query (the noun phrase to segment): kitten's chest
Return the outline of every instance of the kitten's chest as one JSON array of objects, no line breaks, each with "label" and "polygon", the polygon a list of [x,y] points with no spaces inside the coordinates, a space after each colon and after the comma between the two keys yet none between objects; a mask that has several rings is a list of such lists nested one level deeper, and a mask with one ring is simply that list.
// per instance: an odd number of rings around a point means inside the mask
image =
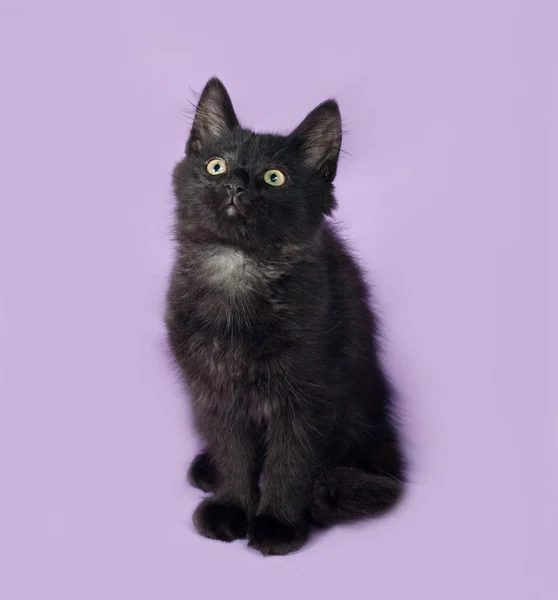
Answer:
[{"label": "kitten's chest", "polygon": [[182,325],[176,344],[191,376],[198,377],[217,389],[239,384],[242,386],[250,382],[263,385],[273,367],[268,363],[276,359],[277,351],[291,336],[282,301],[283,294],[277,288],[274,266],[260,265],[252,261],[239,251],[232,249],[220,249],[200,256],[180,266],[177,272],[176,292],[170,309],[180,315],[179,320]]},{"label": "kitten's chest", "polygon": [[258,327],[258,323],[276,311],[280,303],[280,288],[277,284],[281,274],[280,270],[276,265],[257,262],[240,250],[226,247],[220,247],[197,255],[183,267],[182,273],[184,278],[182,286],[190,310],[201,320],[214,326],[241,329]]},{"label": "kitten's chest", "polygon": [[214,250],[198,258],[197,270],[200,277],[200,284],[204,284],[218,292],[230,295],[241,295],[251,291],[251,285],[257,277],[257,270],[253,262],[248,259],[244,253],[240,250],[225,247]]}]

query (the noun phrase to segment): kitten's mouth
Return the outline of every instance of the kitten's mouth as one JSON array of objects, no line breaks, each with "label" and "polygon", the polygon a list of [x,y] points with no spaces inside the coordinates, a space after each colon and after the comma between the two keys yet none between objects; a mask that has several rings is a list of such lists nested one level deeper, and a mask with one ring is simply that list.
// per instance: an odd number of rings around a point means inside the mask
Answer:
[{"label": "kitten's mouth", "polygon": [[242,216],[244,214],[238,203],[235,199],[229,199],[228,203],[224,206],[224,211],[227,216],[231,218]]}]

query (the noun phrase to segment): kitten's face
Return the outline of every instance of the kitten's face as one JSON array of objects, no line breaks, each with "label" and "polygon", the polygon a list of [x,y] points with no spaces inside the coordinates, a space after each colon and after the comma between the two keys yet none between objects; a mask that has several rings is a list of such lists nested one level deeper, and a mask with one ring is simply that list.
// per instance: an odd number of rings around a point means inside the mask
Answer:
[{"label": "kitten's face", "polygon": [[176,166],[173,181],[178,204],[179,226],[193,236],[242,247],[263,248],[274,245],[302,243],[313,235],[325,215],[334,208],[333,185],[341,140],[340,118],[337,104],[330,100],[316,108],[291,135],[285,136],[257,134],[240,127],[227,92],[218,80],[212,79],[201,94],[187,148],[187,157]]}]

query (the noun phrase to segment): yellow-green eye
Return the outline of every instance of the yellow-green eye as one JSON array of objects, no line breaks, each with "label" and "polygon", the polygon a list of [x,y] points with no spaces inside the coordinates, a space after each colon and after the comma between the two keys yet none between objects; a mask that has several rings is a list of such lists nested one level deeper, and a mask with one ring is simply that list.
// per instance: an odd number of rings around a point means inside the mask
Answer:
[{"label": "yellow-green eye", "polygon": [[276,169],[272,169],[267,171],[264,175],[264,181],[268,184],[276,187],[281,186],[285,183],[286,179],[285,175],[280,171]]},{"label": "yellow-green eye", "polygon": [[206,168],[208,173],[212,175],[219,175],[223,174],[227,171],[227,167],[226,163],[223,159],[219,158],[214,158],[208,162]]}]

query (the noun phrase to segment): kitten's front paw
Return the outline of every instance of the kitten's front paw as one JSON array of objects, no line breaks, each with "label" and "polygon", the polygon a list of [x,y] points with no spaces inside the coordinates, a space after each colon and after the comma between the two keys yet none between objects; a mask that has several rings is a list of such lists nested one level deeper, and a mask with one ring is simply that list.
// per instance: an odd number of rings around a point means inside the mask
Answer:
[{"label": "kitten's front paw", "polygon": [[212,499],[207,499],[200,504],[195,511],[193,517],[194,524],[198,532],[202,535],[209,538],[223,541],[230,542],[236,539],[245,538],[247,534],[248,524],[247,516],[243,509],[234,505],[222,503]]},{"label": "kitten's front paw", "polygon": [[250,525],[248,536],[249,540],[249,545],[257,550],[264,555],[284,555],[299,550],[304,544],[308,537],[308,527],[306,523],[302,523],[297,525],[291,525],[283,522],[271,516],[263,515],[257,515],[253,520]]}]

